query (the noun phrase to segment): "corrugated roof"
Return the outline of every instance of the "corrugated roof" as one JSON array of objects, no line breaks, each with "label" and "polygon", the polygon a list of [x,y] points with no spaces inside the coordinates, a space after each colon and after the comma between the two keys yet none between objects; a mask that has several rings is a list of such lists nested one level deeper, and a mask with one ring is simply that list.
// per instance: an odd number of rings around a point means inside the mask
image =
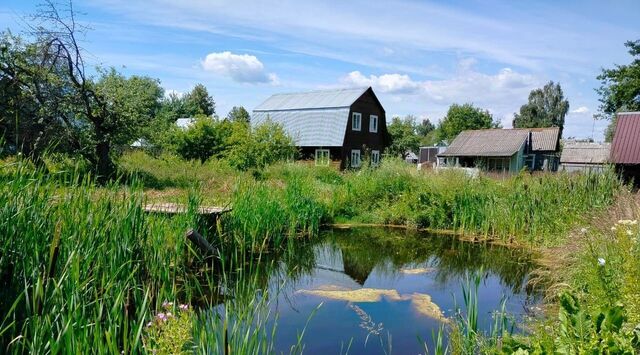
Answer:
[{"label": "corrugated roof", "polygon": [[556,151],[558,146],[559,136],[559,131],[560,131],[558,127],[551,127],[549,128],[536,128],[524,129],[531,131],[532,135],[532,151]]},{"label": "corrugated roof", "polygon": [[614,163],[621,164],[640,164],[640,112],[617,113],[617,123],[611,149],[611,159]]},{"label": "corrugated roof", "polygon": [[343,145],[344,139],[349,118],[350,106],[363,95],[370,88],[357,88],[355,89],[341,89],[282,94],[275,94],[254,109],[251,120],[252,124],[260,124],[269,119],[273,122],[282,124],[286,131],[294,138],[297,146],[311,146],[334,147]]},{"label": "corrugated roof", "polygon": [[343,145],[350,108],[327,109],[299,110],[277,111],[254,111],[251,118],[252,124],[260,124],[269,119],[273,122],[282,124],[288,134],[292,136],[297,146],[311,146],[334,147]]},{"label": "corrugated roof", "polygon": [[273,95],[254,109],[254,112],[261,111],[301,110],[302,109],[339,108],[350,107],[359,97],[363,95],[368,88],[355,88],[351,89],[345,89],[323,90],[305,92],[277,94]]},{"label": "corrugated roof", "polygon": [[608,143],[589,143],[575,142],[565,144],[563,148],[560,160],[561,163],[599,164],[605,164],[609,159],[611,145]]},{"label": "corrugated roof", "polygon": [[442,156],[511,156],[519,150],[528,138],[529,131],[516,129],[487,129],[483,130],[474,130],[464,131],[460,133],[443,153],[438,155]]}]

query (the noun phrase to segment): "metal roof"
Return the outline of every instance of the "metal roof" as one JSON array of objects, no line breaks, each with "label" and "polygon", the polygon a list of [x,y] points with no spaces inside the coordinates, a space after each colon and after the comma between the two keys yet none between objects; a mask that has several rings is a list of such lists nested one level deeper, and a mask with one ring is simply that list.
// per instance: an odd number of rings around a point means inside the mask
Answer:
[{"label": "metal roof", "polygon": [[292,136],[295,142],[296,146],[302,146],[335,147],[343,145],[350,108],[327,109],[299,110],[277,111],[254,111],[251,118],[251,123],[256,125],[264,122],[268,119],[276,123],[282,124],[288,134]]},{"label": "metal roof", "polygon": [[441,156],[502,156],[506,157],[511,156],[520,150],[522,146],[526,141],[529,134],[529,130],[511,129],[485,129],[483,130],[470,130],[461,132],[443,153],[439,154]]},{"label": "metal roof", "polygon": [[327,90],[322,90],[306,92],[290,93],[277,94],[273,95],[254,109],[254,112],[261,111],[301,110],[302,109],[339,108],[350,107],[359,97],[363,95],[368,88],[341,89]]},{"label": "metal roof", "polygon": [[626,112],[617,114],[617,123],[611,148],[611,159],[614,163],[621,164],[640,164],[640,112]]},{"label": "metal roof", "polygon": [[558,146],[559,138],[559,133],[560,131],[558,127],[551,127],[549,128],[530,128],[525,130],[531,131],[532,135],[531,142],[533,151],[556,151]]},{"label": "metal roof", "polygon": [[350,106],[363,95],[370,88],[357,88],[355,89],[341,89],[282,94],[275,94],[254,109],[251,120],[252,124],[261,124],[268,119],[276,123],[282,124],[285,129],[294,139],[297,146],[305,146],[334,147],[343,145],[344,139],[349,118]]},{"label": "metal roof", "polygon": [[560,159],[560,163],[569,163],[592,164],[605,164],[609,159],[611,145],[608,143],[594,143],[574,142],[572,143],[568,143],[564,145]]}]

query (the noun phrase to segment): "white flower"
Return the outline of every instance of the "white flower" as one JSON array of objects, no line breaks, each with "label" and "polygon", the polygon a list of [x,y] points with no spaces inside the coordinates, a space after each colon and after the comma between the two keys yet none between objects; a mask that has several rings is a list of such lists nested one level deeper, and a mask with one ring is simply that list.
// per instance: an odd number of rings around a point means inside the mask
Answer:
[{"label": "white flower", "polygon": [[598,258],[598,263],[600,266],[604,266],[606,262],[604,258]]},{"label": "white flower", "polygon": [[580,232],[583,234],[586,234],[587,230],[587,228],[581,228]]},{"label": "white flower", "polygon": [[632,231],[628,230],[626,231],[627,235],[631,236],[632,235],[633,235]]},{"label": "white flower", "polygon": [[614,225],[612,228],[611,226],[611,231],[616,231],[617,229]]}]

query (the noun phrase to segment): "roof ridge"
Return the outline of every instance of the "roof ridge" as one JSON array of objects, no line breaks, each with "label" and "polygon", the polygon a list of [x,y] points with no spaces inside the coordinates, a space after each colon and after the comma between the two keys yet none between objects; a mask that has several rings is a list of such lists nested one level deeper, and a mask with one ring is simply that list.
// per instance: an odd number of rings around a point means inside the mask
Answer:
[{"label": "roof ridge", "polygon": [[286,95],[305,94],[317,93],[328,92],[338,91],[353,90],[361,90],[363,93],[371,87],[369,86],[365,87],[346,87],[342,88],[326,89],[319,89],[303,91],[287,92],[276,93],[271,95],[272,96]]}]

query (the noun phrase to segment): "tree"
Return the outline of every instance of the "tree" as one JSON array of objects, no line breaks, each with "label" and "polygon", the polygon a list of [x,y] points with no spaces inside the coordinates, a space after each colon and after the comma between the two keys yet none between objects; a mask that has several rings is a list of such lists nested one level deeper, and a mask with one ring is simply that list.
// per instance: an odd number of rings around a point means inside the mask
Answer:
[{"label": "tree", "polygon": [[202,115],[211,116],[215,115],[215,103],[213,97],[209,95],[209,94],[206,88],[203,84],[196,84],[194,88],[187,94],[185,96],[185,102],[186,110],[189,115],[189,117],[193,117],[197,115]]},{"label": "tree", "polygon": [[234,106],[227,115],[226,119],[231,121],[236,122],[250,123],[250,115],[246,109],[242,106]]},{"label": "tree", "polygon": [[227,139],[230,134],[229,130],[223,127],[223,123],[205,115],[197,117],[195,122],[186,129],[176,131],[175,140],[176,152],[183,158],[189,160],[200,160],[202,164],[211,157],[218,157],[225,151]]},{"label": "tree", "polygon": [[230,138],[228,145],[229,149],[225,155],[230,164],[240,170],[247,170],[255,168],[260,169],[276,162],[294,158],[297,152],[293,138],[287,134],[283,126],[268,120],[254,128],[241,122],[232,123],[237,127]]},{"label": "tree", "polygon": [[616,112],[629,111],[640,111],[640,40],[626,42],[625,45],[633,58],[632,62],[627,65],[617,65],[612,69],[603,69],[601,74],[596,78],[601,81],[601,87],[595,90],[600,96],[600,100],[599,113],[596,117],[607,119],[611,121],[605,133],[605,137],[607,141],[612,141],[616,123],[615,116]]},{"label": "tree", "polygon": [[436,127],[433,123],[431,123],[429,119],[423,119],[421,123],[416,127],[417,133],[419,135],[424,137],[428,135],[430,132],[434,131]]},{"label": "tree", "polygon": [[561,131],[564,126],[565,117],[569,109],[569,103],[564,97],[560,84],[550,81],[541,89],[532,90],[529,95],[527,104],[521,106],[519,114],[515,114],[512,127],[517,128],[559,127]]},{"label": "tree", "polygon": [[500,122],[494,122],[493,117],[489,111],[478,108],[468,103],[462,105],[456,104],[451,105],[446,115],[441,121],[438,128],[439,135],[439,139],[449,141],[453,140],[460,132],[467,130],[493,128],[500,128]]},{"label": "tree", "polygon": [[404,118],[397,117],[393,117],[391,124],[388,125],[387,129],[390,136],[391,142],[387,149],[390,154],[394,156],[400,156],[405,159],[409,151],[417,152],[420,142],[420,137],[417,135],[415,117],[411,115],[409,115]]}]

